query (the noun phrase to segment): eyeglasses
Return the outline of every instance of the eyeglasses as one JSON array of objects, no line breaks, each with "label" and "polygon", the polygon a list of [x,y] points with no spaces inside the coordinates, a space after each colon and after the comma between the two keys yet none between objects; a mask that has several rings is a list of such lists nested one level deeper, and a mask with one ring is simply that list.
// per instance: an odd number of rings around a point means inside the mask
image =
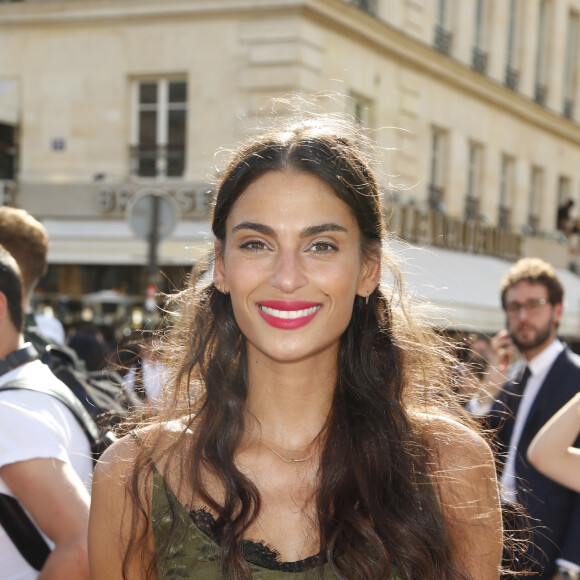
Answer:
[{"label": "eyeglasses", "polygon": [[539,311],[542,307],[549,302],[545,299],[542,298],[538,299],[532,299],[528,300],[524,303],[514,302],[507,303],[505,307],[508,316],[514,316],[518,315],[521,309],[525,309],[526,312],[533,314]]}]

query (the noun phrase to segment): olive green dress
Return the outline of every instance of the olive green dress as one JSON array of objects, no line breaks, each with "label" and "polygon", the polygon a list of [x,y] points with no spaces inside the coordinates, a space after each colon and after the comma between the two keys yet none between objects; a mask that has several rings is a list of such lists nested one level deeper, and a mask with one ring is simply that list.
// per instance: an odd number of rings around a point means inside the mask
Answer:
[{"label": "olive green dress", "polygon": [[[211,537],[196,525],[190,513],[180,504],[171,490],[164,485],[163,478],[153,466],[154,475],[152,501],[152,521],[156,545],[166,535],[173,518],[177,518],[180,532],[175,536],[182,539],[176,541],[167,554],[157,555],[158,580],[176,580],[180,579],[201,580],[221,580],[222,576],[219,564],[221,548]],[[318,565],[302,571],[286,571],[263,567],[246,557],[254,580],[318,580]],[[323,580],[328,580],[336,578],[329,565],[325,563]],[[390,580],[402,580],[401,576],[394,570],[389,577]],[[172,513],[171,505],[176,507]]]}]

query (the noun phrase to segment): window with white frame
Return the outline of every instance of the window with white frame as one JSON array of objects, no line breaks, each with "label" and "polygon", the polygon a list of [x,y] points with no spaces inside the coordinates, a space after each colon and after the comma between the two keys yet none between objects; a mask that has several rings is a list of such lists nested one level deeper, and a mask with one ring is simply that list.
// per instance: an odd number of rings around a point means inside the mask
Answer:
[{"label": "window with white frame", "polygon": [[487,28],[487,16],[488,4],[487,0],[476,0],[475,5],[475,11],[474,34],[472,54],[472,68],[478,72],[485,73],[487,68],[487,44],[486,40]]},{"label": "window with white frame", "polygon": [[561,175],[558,179],[558,204],[559,206],[563,204],[567,201],[571,199],[571,181],[569,177]]},{"label": "window with white frame", "polygon": [[520,22],[520,0],[509,0],[508,13],[508,31],[506,53],[506,61],[505,84],[509,89],[516,90],[518,86],[519,76],[518,68],[519,64],[518,59],[519,32]]},{"label": "window with white frame", "polygon": [[452,9],[451,5],[453,0],[437,0],[435,16],[435,29],[434,48],[441,53],[448,55],[451,53],[452,41],[451,21]]},{"label": "window with white frame", "polygon": [[545,105],[547,98],[547,84],[548,56],[550,20],[552,4],[551,0],[540,0],[539,6],[537,39],[535,72],[536,76],[534,100],[541,105]]},{"label": "window with white frame", "polygon": [[538,231],[539,227],[539,212],[543,188],[543,170],[539,167],[533,165],[531,172],[530,188],[529,192],[528,207],[528,225],[534,233]]},{"label": "window with white frame", "polygon": [[183,79],[162,78],[153,80],[141,80],[134,83],[134,118],[131,151],[132,173],[143,177],[174,178],[183,176],[185,165],[187,108],[187,82]]},{"label": "window with white frame", "polygon": [[564,95],[563,110],[563,115],[571,120],[574,116],[574,108],[575,98],[578,86],[578,66],[579,62],[578,55],[579,43],[578,41],[580,29],[580,16],[578,13],[571,11],[568,18],[565,59],[564,76],[564,84],[563,91]]},{"label": "window with white frame", "polygon": [[370,100],[352,92],[347,102],[347,106],[352,117],[357,123],[365,127],[370,126],[371,113],[372,105]]},{"label": "window with white frame", "polygon": [[445,190],[445,177],[448,135],[447,131],[433,126],[431,136],[430,181],[428,195],[428,201],[430,209],[442,210]]},{"label": "window with white frame", "polygon": [[481,144],[473,142],[469,142],[468,159],[467,188],[465,202],[465,220],[476,220],[479,215],[479,208],[482,172],[483,158],[483,148]]},{"label": "window with white frame", "polygon": [[498,215],[498,228],[505,230],[509,230],[511,226],[511,206],[514,198],[515,176],[515,161],[513,157],[505,154],[501,156],[500,177],[499,198]]}]

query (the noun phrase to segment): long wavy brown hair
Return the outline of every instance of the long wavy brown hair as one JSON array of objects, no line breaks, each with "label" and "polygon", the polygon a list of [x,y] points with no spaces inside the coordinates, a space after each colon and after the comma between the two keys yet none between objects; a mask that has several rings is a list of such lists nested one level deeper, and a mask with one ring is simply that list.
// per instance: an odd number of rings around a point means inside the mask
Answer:
[{"label": "long wavy brown hair", "polygon": [[[360,296],[355,297],[350,323],[341,338],[337,364],[337,379],[331,411],[325,424],[316,505],[321,562],[327,561],[339,579],[387,579],[394,562],[407,579],[442,580],[465,577],[453,567],[444,521],[433,491],[437,484],[429,475],[429,465],[435,463],[433,438],[418,413],[459,415],[449,384],[453,357],[436,333],[414,316],[402,300],[400,273],[385,251],[386,233],[381,191],[370,158],[372,143],[355,124],[330,116],[319,115],[289,122],[251,139],[234,152],[217,185],[211,225],[216,239],[224,241],[226,220],[236,201],[253,181],[269,172],[282,170],[309,173],[324,181],[350,209],[360,228],[362,255],[381,252],[384,270],[390,270],[390,282],[377,288],[367,302]],[[235,455],[243,436],[248,380],[245,339],[235,320],[230,297],[218,291],[209,277],[211,262],[207,271],[192,275],[187,288],[169,298],[168,327],[161,342],[166,365],[174,370],[174,380],[166,387],[164,413],[158,423],[181,417],[182,434],[169,445],[159,449],[161,438],[151,435],[136,459],[132,479],[133,533],[125,559],[125,571],[132,557],[138,557],[146,540],[149,509],[141,492],[145,478],[150,477],[150,457],[161,450],[167,460],[165,471],[180,469],[179,481],[190,489],[191,499],[216,514],[216,533],[221,546],[221,568],[224,578],[239,580],[252,577],[240,549],[241,540],[260,510],[260,494],[253,482],[236,468]],[[156,546],[158,555],[170,550],[177,533],[176,528]],[[210,491],[203,473],[223,490],[218,499]]]}]

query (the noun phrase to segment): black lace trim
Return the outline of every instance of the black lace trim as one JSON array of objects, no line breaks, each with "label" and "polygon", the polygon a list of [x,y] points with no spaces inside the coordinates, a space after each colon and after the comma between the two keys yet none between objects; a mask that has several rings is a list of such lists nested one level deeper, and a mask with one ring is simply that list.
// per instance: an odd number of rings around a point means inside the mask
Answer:
[{"label": "black lace trim", "polygon": [[[319,556],[315,555],[295,562],[286,562],[280,561],[280,554],[272,547],[262,542],[256,542],[249,540],[243,540],[241,547],[242,553],[244,557],[247,561],[260,567],[276,571],[288,572],[293,573],[306,571],[317,567],[320,562]],[[189,512],[191,519],[198,528],[202,532],[215,542],[219,544],[215,531],[215,520],[212,514],[205,509],[201,508]]]}]

